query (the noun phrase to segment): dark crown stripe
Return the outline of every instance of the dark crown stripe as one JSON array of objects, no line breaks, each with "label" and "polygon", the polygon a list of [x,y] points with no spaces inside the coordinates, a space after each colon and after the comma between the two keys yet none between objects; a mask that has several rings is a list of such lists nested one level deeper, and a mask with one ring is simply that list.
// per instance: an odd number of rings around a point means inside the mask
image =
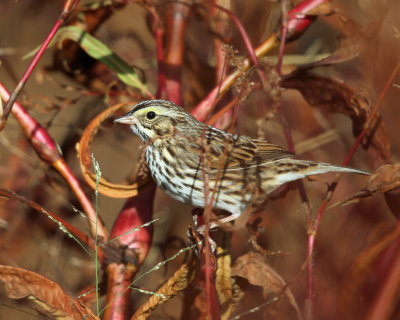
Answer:
[{"label": "dark crown stripe", "polygon": [[137,111],[150,106],[153,105],[162,105],[171,104],[171,102],[159,99],[157,100],[146,100],[139,103],[132,109],[131,113],[135,113]]},{"label": "dark crown stripe", "polygon": [[147,107],[153,102],[151,101],[143,101],[138,104],[132,109],[131,113],[135,113],[137,111]]}]

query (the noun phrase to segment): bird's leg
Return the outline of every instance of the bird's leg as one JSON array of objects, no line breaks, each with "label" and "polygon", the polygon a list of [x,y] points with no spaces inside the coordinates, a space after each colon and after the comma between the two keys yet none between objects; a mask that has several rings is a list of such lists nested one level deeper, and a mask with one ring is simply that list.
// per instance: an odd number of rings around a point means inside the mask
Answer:
[{"label": "bird's leg", "polygon": [[[218,227],[222,227],[227,223],[233,221],[237,219],[242,215],[240,214],[231,214],[229,215],[224,217],[220,219],[210,222],[209,228],[212,229]],[[198,225],[196,231],[197,231],[202,234],[206,233],[205,232],[205,224],[201,224],[199,227]]]},{"label": "bird's leg", "polygon": [[[206,238],[205,235],[205,228],[201,228],[206,226],[203,225],[199,228],[195,228],[189,227],[188,232],[187,230],[188,241],[190,245],[195,244],[196,244],[195,251],[197,255],[200,255],[200,253],[203,249],[205,245],[201,246],[200,244],[203,244]],[[208,239],[210,246],[211,252],[214,253],[216,252],[216,248],[217,246],[215,241],[209,236]],[[201,236],[201,240],[199,236]]]},{"label": "bird's leg", "polygon": [[193,225],[193,226],[195,230],[198,229],[199,221],[200,219],[200,224],[204,224],[202,217],[204,212],[204,209],[199,208],[195,208],[190,212],[192,213]]}]

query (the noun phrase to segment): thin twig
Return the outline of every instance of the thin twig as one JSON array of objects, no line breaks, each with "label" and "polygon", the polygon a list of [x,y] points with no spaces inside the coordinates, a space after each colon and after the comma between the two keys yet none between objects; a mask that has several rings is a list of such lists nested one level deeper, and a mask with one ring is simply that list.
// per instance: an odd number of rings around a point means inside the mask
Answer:
[{"label": "thin twig", "polygon": [[6,103],[4,107],[2,116],[0,122],[0,131],[5,127],[7,119],[10,113],[15,102],[22,91],[33,71],[36,67],[39,61],[50,43],[53,39],[56,33],[66,19],[79,2],[81,0],[66,0],[66,1],[62,10],[58,17],[56,22],[52,28],[42,44],[26,70]]},{"label": "thin twig", "polygon": [[[312,275],[313,271],[313,261],[312,257],[314,249],[315,241],[326,207],[332,197],[341,176],[339,173],[330,185],[316,216],[314,223],[310,227],[309,233],[307,254],[308,264],[308,293],[309,311],[312,312],[312,305],[314,293],[313,286],[313,279]],[[351,148],[342,164],[344,166],[346,166],[352,157],[358,146],[360,145],[361,141],[372,125],[380,107],[382,101],[390,88],[393,81],[400,68],[400,64],[398,64],[392,72],[387,81],[373,110],[369,115],[365,122],[364,127]],[[309,314],[309,319],[312,317],[310,312]],[[307,312],[306,314],[306,320],[307,318]]]}]

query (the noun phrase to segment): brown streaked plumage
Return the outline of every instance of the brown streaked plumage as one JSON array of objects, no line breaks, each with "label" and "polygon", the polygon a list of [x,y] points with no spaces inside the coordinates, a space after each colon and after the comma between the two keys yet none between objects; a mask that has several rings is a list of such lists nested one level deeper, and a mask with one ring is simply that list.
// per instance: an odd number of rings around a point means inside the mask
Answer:
[{"label": "brown streaked plumage", "polygon": [[231,220],[237,218],[251,204],[257,205],[265,200],[270,193],[284,183],[303,178],[307,176],[329,172],[349,172],[363,174],[369,174],[360,170],[311,161],[291,159],[293,155],[282,147],[267,142],[229,133],[201,123],[183,109],[172,102],[161,100],[148,100],[138,104],[127,114],[114,121],[130,125],[132,131],[148,144],[145,151],[146,160],[152,175],[159,187],[172,197],[180,201],[191,204],[197,207],[205,207],[203,169],[209,183],[210,192],[215,193],[212,207],[229,211],[232,215]]}]

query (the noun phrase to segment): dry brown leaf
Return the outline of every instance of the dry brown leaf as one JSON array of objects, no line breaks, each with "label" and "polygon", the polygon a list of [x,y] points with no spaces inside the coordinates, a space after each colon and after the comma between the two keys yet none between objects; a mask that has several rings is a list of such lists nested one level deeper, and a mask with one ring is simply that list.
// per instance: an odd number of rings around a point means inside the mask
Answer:
[{"label": "dry brown leaf", "polygon": [[229,319],[231,315],[232,309],[232,294],[231,271],[230,238],[231,234],[222,231],[218,232],[217,241],[217,268],[215,276],[215,285],[219,300],[220,306],[220,312],[221,320]]},{"label": "dry brown leaf", "polygon": [[92,163],[91,156],[92,153],[91,144],[98,130],[101,126],[102,122],[114,116],[115,112],[130,105],[135,102],[131,101],[128,103],[121,103],[113,106],[107,109],[95,117],[87,126],[82,134],[80,141],[77,145],[78,152],[82,173],[86,181],[95,191],[97,188],[100,193],[109,197],[118,198],[127,198],[132,197],[138,194],[139,190],[143,189],[143,188],[149,180],[149,178],[139,179],[130,185],[126,185],[114,184],[101,177],[98,184],[96,174],[91,172]]},{"label": "dry brown leaf", "polygon": [[372,193],[381,192],[388,192],[400,187],[400,163],[396,164],[389,164],[381,166],[369,179],[366,186],[363,190],[367,190]]},{"label": "dry brown leaf", "polygon": [[142,320],[147,318],[159,305],[163,304],[184,290],[190,284],[194,277],[194,272],[196,265],[196,260],[191,258],[191,261],[182,265],[168,281],[166,282],[158,289],[157,294],[152,295],[147,302],[142,305],[135,313],[131,318],[131,320]]},{"label": "dry brown leaf", "polygon": [[[311,106],[317,107],[329,112],[340,113],[347,115],[352,119],[354,136],[358,136],[361,132],[365,122],[371,111],[370,103],[367,94],[356,90],[343,82],[337,79],[325,77],[307,72],[297,72],[285,78],[282,82],[282,86],[286,88],[297,89]],[[379,114],[362,140],[363,147],[367,149],[371,145],[385,162],[390,162],[390,144],[386,127]]]},{"label": "dry brown leaf", "polygon": [[264,297],[266,297],[269,292],[284,294],[297,313],[300,320],[301,317],[300,311],[296,301],[292,293],[280,275],[267,263],[265,258],[261,254],[254,252],[250,252],[243,255],[236,260],[232,268],[232,276],[239,276],[246,279],[251,284],[257,286],[262,286]]},{"label": "dry brown leaf", "polygon": [[392,191],[400,187],[400,164],[388,164],[380,167],[369,179],[365,187],[361,191],[342,201],[333,206],[342,205],[346,205],[353,202],[357,201],[362,198],[371,196],[377,193],[383,193],[387,192]]},{"label": "dry brown leaf", "polygon": [[350,38],[343,38],[339,39],[335,51],[328,56],[322,59],[303,65],[299,66],[296,70],[292,71],[292,74],[297,73],[308,71],[318,67],[323,67],[330,66],[345,62],[359,57],[360,53],[365,49],[368,44],[367,40],[363,37],[360,37],[356,39]]},{"label": "dry brown leaf", "polygon": [[0,281],[4,283],[6,293],[9,298],[16,299],[28,298],[34,302],[41,313],[45,312],[47,315],[55,317],[58,319],[78,320],[83,318],[88,319],[99,319],[90,309],[80,303],[77,299],[72,297],[65,293],[61,287],[55,282],[37,273],[24,269],[11,266],[0,265]]}]

